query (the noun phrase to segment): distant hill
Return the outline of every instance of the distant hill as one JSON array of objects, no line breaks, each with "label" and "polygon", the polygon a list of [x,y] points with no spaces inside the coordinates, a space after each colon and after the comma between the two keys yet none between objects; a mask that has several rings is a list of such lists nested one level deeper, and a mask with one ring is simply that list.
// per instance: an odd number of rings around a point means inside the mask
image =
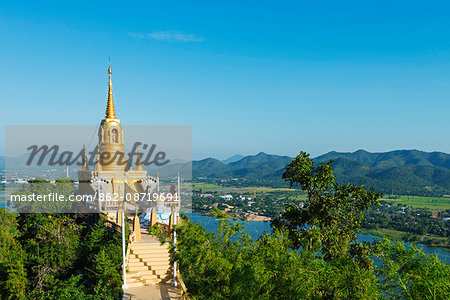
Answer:
[{"label": "distant hill", "polygon": [[227,164],[232,163],[240,160],[245,157],[239,154],[236,154],[229,158],[221,161],[225,164]]},{"label": "distant hill", "polygon": [[193,161],[192,164],[193,176],[198,177],[218,177],[227,176],[227,165],[226,165],[222,162],[216,159],[212,158],[209,158],[198,161]]},{"label": "distant hill", "polygon": [[214,158],[209,158],[192,162],[193,177],[207,177],[211,178],[226,177],[251,178],[257,178],[266,176],[273,177],[276,172],[284,168],[292,159],[291,157],[283,156],[271,155],[261,152],[261,153],[244,157],[237,161],[226,164]]},{"label": "distant hill", "polygon": [[367,185],[385,193],[427,195],[441,195],[450,191],[450,155],[442,152],[426,152],[415,150],[399,150],[381,153],[372,153],[362,150],[351,153],[341,153],[333,151],[315,158],[316,163],[323,163],[333,158],[334,162],[335,174],[339,182],[343,183],[348,182]]},{"label": "distant hill", "polygon": [[[362,150],[351,153],[330,152],[314,159],[317,164],[323,163],[333,159],[334,172],[339,183],[352,183],[373,188],[384,193],[427,195],[440,195],[450,193],[450,155],[442,152],[434,152],[430,153],[416,150],[400,150],[382,153],[372,153]],[[293,157],[273,155],[262,152],[256,155],[246,156],[237,161],[226,164],[215,159],[211,158],[199,161],[194,161],[192,165],[193,178],[204,177],[213,179],[242,178],[248,179],[249,184],[259,184],[279,186],[283,184],[281,177],[285,166],[291,161]]]},{"label": "distant hill", "polygon": [[[251,180],[253,184],[258,183],[270,185],[276,184],[277,185],[284,184],[281,178],[284,168],[293,158],[286,156],[271,155],[262,152],[256,155],[246,156],[237,161],[226,164],[214,158],[209,158],[192,162],[192,176],[195,178],[226,179],[233,178],[243,178]],[[184,166],[176,165],[168,166],[161,169],[160,172],[161,176],[167,177],[171,177],[175,176],[174,169],[185,168],[188,164],[187,162]]]},{"label": "distant hill", "polygon": [[[339,183],[351,183],[373,188],[384,193],[424,195],[436,195],[450,194],[450,154],[439,152],[426,152],[415,150],[400,150],[381,153],[372,153],[362,150],[351,153],[337,152],[333,151],[314,158],[316,165],[334,159],[334,173]],[[245,156],[235,155],[226,160],[222,161],[212,158],[189,162],[175,162],[160,169],[161,178],[172,178],[181,170],[181,177],[188,178],[190,173],[195,178],[224,179],[239,178],[246,179],[246,183],[250,185],[283,186],[288,184],[282,181],[281,177],[287,164],[291,161],[293,157],[268,154],[262,152],[256,155]],[[0,168],[4,160],[0,156]]]},{"label": "distant hill", "polygon": [[316,161],[321,163],[330,160],[330,159],[345,158],[363,163],[373,168],[380,169],[409,165],[434,166],[444,167],[445,168],[450,169],[450,154],[439,152],[425,152],[417,150],[399,150],[381,153],[371,153],[364,150],[359,150],[352,153],[342,153],[333,151],[315,158]]},{"label": "distant hill", "polygon": [[233,176],[238,177],[255,179],[270,178],[279,179],[276,172],[282,170],[292,159],[291,157],[285,156],[272,155],[261,152],[259,154],[251,156],[247,156],[238,161],[231,163],[228,165],[230,169]]}]

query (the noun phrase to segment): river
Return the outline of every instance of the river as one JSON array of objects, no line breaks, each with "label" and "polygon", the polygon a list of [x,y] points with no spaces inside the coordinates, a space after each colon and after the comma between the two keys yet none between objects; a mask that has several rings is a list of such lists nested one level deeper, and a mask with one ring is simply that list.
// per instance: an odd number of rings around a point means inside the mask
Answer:
[{"label": "river", "polygon": [[[218,220],[212,217],[199,215],[198,213],[185,213],[192,221],[200,223],[204,227],[207,232],[209,232],[217,230],[218,224]],[[264,231],[271,232],[270,222],[258,221],[247,221],[247,229],[250,236],[254,239],[258,238]],[[439,248],[433,247],[427,245],[421,244],[416,244],[420,247],[422,247],[422,251],[427,254],[437,254],[440,260],[446,264],[450,264],[450,252],[445,251]],[[374,239],[382,239],[378,237],[373,235],[360,233],[358,236],[358,241],[362,242],[363,241],[370,242]],[[0,201],[0,207],[5,207],[5,202]],[[405,243],[406,247],[410,245],[410,243]]]},{"label": "river", "polygon": [[[198,213],[185,213],[192,221],[200,223],[204,227],[207,232],[216,231],[218,226],[219,221],[212,217],[199,215]],[[258,221],[247,221],[247,229],[250,236],[254,239],[258,238],[264,231],[271,232],[270,222]],[[422,247],[422,251],[427,254],[437,254],[440,260],[446,264],[450,264],[450,252],[445,251],[441,249],[422,244],[416,244],[420,247]],[[358,241],[363,242],[363,241],[370,242],[374,239],[380,239],[382,238],[373,235],[360,233],[358,236]],[[408,247],[411,243],[404,243]]]}]

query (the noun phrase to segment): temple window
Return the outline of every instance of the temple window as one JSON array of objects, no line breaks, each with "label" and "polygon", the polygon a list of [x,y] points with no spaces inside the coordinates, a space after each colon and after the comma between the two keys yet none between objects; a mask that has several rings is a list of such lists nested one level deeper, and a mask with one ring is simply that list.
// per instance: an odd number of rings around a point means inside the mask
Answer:
[{"label": "temple window", "polygon": [[113,128],[111,132],[112,138],[112,143],[119,143],[119,135],[118,130],[114,128],[114,130]]}]

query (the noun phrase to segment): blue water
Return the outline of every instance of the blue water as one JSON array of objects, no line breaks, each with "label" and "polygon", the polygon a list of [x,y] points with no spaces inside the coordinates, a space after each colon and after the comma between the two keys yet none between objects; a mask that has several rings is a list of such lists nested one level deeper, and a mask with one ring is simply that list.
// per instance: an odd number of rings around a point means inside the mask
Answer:
[{"label": "blue water", "polygon": [[9,195],[9,193],[2,191],[0,193],[0,208],[6,208],[6,206],[7,202],[5,201],[6,197],[10,196]]},{"label": "blue water", "polygon": [[[204,227],[207,232],[215,231],[217,230],[219,221],[212,217],[206,216],[202,216],[197,213],[185,213],[192,221],[200,223]],[[266,231],[270,233],[273,230],[270,226],[270,222],[252,221],[248,221],[247,226],[248,234],[254,239],[258,238],[261,235]],[[421,247],[423,252],[427,254],[437,254],[439,259],[446,264],[450,264],[450,252],[445,251],[439,248],[431,247],[427,245],[421,244],[417,244],[417,246]],[[358,236],[358,242],[371,242],[375,239],[382,239],[378,237],[373,235],[360,233]],[[406,247],[410,245],[410,243],[405,243]]]}]

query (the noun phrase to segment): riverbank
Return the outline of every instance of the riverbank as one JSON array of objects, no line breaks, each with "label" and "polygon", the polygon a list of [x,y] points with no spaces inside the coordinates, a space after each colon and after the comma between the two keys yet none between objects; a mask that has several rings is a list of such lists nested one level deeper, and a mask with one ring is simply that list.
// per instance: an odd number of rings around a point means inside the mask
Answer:
[{"label": "riverbank", "polygon": [[[417,235],[408,232],[396,230],[394,229],[381,228],[377,229],[361,229],[361,233],[371,235],[382,238],[386,237],[393,241],[397,241],[413,243],[418,243],[432,247],[442,249],[443,251],[450,252],[450,238],[430,235],[429,234],[421,235]],[[271,221],[271,217],[263,216],[258,214],[252,213],[238,214],[222,211],[223,217],[227,217],[234,220],[243,220],[249,222],[266,222]],[[202,212],[198,212],[200,215],[210,217],[217,217],[216,212],[208,211],[204,211]]]},{"label": "riverbank", "polygon": [[[223,211],[223,215],[219,215],[219,218],[223,217],[227,217],[234,220],[253,221],[260,222],[264,222],[271,221],[271,217],[264,216],[257,214],[253,213],[237,214],[231,214],[233,213]],[[203,216],[213,217],[217,217],[217,211],[199,211],[195,212],[198,213]]]},{"label": "riverbank", "polygon": [[[212,216],[205,216],[198,213],[185,213],[193,222],[198,222],[204,227],[207,232],[216,231],[218,227],[219,220]],[[246,227],[246,232],[254,239],[260,238],[258,237],[265,232],[272,233],[272,229],[269,222],[248,221]],[[424,246],[423,247],[423,252],[427,254],[438,254],[441,261],[443,261],[447,264],[450,264],[450,251],[446,251],[443,249],[423,244],[419,244],[422,242],[418,242],[420,247]],[[358,242],[371,242],[375,239],[379,239],[385,236],[388,237],[384,231],[381,236],[379,231],[373,234],[363,230],[362,232],[358,234]],[[404,242],[401,238],[401,234],[397,234],[397,238],[394,240],[398,240],[402,242],[409,248],[410,242]],[[393,240],[395,239],[389,236],[389,238]],[[390,234],[393,235],[392,231]]]},{"label": "riverbank", "polygon": [[417,235],[410,233],[402,231],[392,229],[382,228],[377,229],[361,229],[361,233],[374,235],[383,238],[385,237],[390,239],[390,240],[406,242],[419,243],[427,245],[433,247],[439,248],[445,251],[450,252],[449,238],[445,237],[434,236],[426,234],[427,235]]}]

